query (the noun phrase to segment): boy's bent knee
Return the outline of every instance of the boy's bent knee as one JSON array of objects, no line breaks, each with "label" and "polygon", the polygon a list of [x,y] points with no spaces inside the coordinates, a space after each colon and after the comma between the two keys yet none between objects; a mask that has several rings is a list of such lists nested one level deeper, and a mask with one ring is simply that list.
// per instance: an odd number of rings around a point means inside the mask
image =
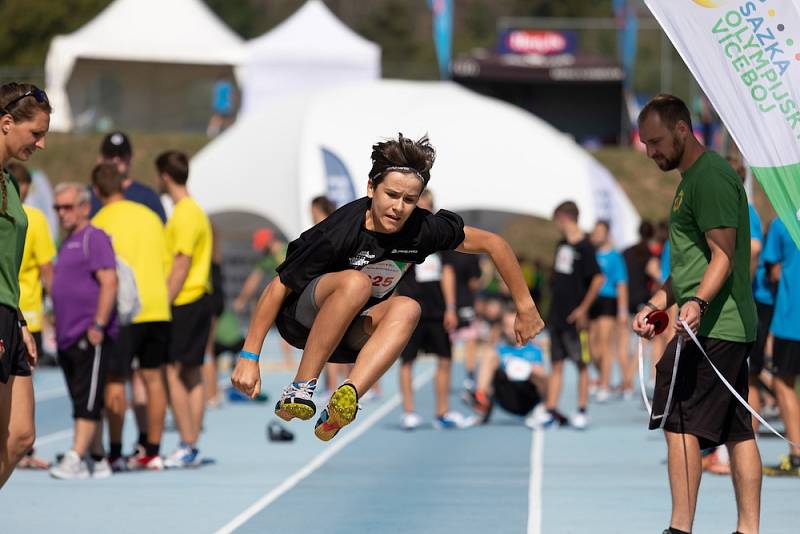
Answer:
[{"label": "boy's bent knee", "polygon": [[371,295],[372,286],[372,282],[370,278],[367,274],[353,270],[348,270],[341,273],[341,275],[338,286],[339,290],[344,292],[351,296],[354,300],[366,302]]},{"label": "boy's bent knee", "polygon": [[416,326],[421,316],[421,307],[417,301],[408,297],[401,296],[392,298],[392,310],[399,317],[406,320]]}]

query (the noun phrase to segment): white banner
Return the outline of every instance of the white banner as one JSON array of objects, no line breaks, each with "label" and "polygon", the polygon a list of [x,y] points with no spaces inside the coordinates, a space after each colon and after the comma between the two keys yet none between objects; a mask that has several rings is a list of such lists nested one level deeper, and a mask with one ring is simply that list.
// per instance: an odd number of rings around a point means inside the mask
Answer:
[{"label": "white banner", "polygon": [[800,243],[800,0],[645,0],[647,4],[714,106],[763,186],[773,205],[790,230],[796,242]]}]

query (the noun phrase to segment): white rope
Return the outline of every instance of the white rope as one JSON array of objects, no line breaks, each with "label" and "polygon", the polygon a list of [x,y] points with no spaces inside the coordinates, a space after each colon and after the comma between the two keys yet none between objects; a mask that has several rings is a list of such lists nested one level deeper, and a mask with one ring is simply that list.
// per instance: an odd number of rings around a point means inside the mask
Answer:
[{"label": "white rope", "polygon": [[[708,356],[697,337],[685,321],[678,319],[690,338],[701,352],[719,378],[740,404],[767,429],[793,447],[800,448],[799,444],[794,443],[781,434],[765,420],[749,404],[724,377]],[[644,376],[643,339],[639,339],[639,377],[642,396],[648,412],[653,420],[662,419],[659,428],[663,428],[670,411],[670,407],[675,385],[678,366],[683,343],[682,337],[679,333],[671,381],[664,413],[655,417],[652,413],[652,407],[648,400],[644,383]]]}]

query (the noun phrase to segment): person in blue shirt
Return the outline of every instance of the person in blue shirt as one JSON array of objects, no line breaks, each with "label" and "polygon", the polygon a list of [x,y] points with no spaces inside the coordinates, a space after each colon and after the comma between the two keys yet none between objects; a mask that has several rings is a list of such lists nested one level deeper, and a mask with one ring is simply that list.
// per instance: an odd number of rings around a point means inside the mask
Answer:
[{"label": "person in blue shirt", "polygon": [[[762,232],[761,219],[751,204],[750,207],[751,264],[751,273],[754,298],[756,305],[758,319],[757,336],[755,343],[749,357],[749,391],[748,400],[753,408],[760,413],[762,404],[761,397],[760,376],[764,368],[767,354],[766,348],[770,325],[772,321],[775,301],[775,285],[769,279],[762,251],[766,232]],[[753,419],[754,431],[758,429],[758,421]]]},{"label": "person in blue shirt", "polygon": [[[800,443],[800,402],[795,389],[796,377],[800,370],[800,288],[800,254],[785,225],[780,219],[775,219],[771,226],[763,253],[763,259],[772,281],[778,284],[774,313],[769,332],[774,336],[772,357],[774,378],[773,386],[785,426],[787,439],[795,443]],[[791,476],[800,477],[800,448],[790,446],[789,456],[783,458],[780,464],[764,467],[764,473],[773,476]]]},{"label": "person in blue shirt", "polygon": [[[108,133],[101,143],[98,163],[111,163],[117,166],[118,170],[123,177],[123,194],[125,199],[142,204],[154,211],[161,218],[162,223],[166,223],[166,214],[160,198],[153,189],[133,179],[129,175],[132,157],[132,146],[127,135],[119,131]],[[90,186],[91,200],[91,218],[103,207]]]},{"label": "person in blue shirt", "polygon": [[215,137],[231,126],[234,120],[236,110],[235,101],[236,90],[234,84],[230,79],[220,76],[214,84],[212,91],[212,114],[207,127],[207,134],[209,138]]},{"label": "person in blue shirt", "polygon": [[532,341],[521,346],[517,346],[514,331],[515,310],[511,306],[503,311],[501,318],[501,334],[492,352],[485,357],[481,362],[478,374],[476,391],[468,394],[468,400],[482,424],[488,422],[495,404],[511,414],[522,416],[530,415],[525,424],[534,425],[534,418],[531,413],[540,402],[546,392],[548,376],[543,365],[542,349]]},{"label": "person in blue shirt", "polygon": [[590,352],[600,372],[599,386],[596,393],[596,401],[607,402],[610,397],[610,380],[614,358],[612,350],[613,338],[617,339],[617,358],[623,379],[623,390],[632,395],[632,372],[629,368],[627,354],[628,324],[628,281],[627,268],[623,257],[611,244],[608,221],[598,221],[591,235],[592,244],[596,247],[597,262],[605,279],[596,299],[589,310],[590,325],[589,336]]}]

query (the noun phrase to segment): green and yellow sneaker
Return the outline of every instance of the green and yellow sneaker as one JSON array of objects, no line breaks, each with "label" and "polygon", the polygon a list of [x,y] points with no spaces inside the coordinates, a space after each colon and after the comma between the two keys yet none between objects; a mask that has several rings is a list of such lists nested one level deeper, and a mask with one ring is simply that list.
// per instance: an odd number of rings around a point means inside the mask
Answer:
[{"label": "green and yellow sneaker", "polygon": [[764,466],[762,469],[764,475],[771,476],[794,477],[800,477],[800,457],[781,456],[781,461],[779,464],[771,466]]},{"label": "green and yellow sneaker", "polygon": [[358,409],[358,395],[354,386],[349,383],[345,383],[336,390],[331,397],[326,408],[321,414],[315,425],[315,434],[320,440],[329,441],[337,434],[340,429],[349,424],[355,419]]},{"label": "green and yellow sneaker", "polygon": [[283,420],[288,421],[294,418],[298,418],[302,420],[307,420],[313,417],[316,412],[316,407],[311,399],[317,384],[317,380],[313,379],[305,382],[294,382],[284,389],[280,399],[277,403],[275,409],[275,414]]}]

